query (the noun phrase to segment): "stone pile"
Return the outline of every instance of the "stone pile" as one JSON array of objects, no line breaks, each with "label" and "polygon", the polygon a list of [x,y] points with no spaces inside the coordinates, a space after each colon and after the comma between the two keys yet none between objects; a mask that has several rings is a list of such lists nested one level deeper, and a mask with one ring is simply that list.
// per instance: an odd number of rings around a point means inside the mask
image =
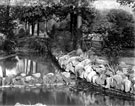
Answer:
[{"label": "stone pile", "polygon": [[56,85],[65,85],[70,84],[72,83],[73,85],[73,81],[71,81],[70,76],[71,75],[65,72],[60,72],[62,73],[49,73],[45,75],[41,76],[41,73],[37,73],[30,75],[26,75],[25,73],[21,73],[20,75],[8,77],[1,77],[0,80],[0,86],[3,87],[10,87],[25,86],[35,86],[46,85],[44,86],[53,85],[51,86]]},{"label": "stone pile", "polygon": [[67,74],[68,77],[70,73],[73,73],[77,76],[75,77],[80,77],[80,78],[85,80],[88,82],[93,83],[93,84],[102,86],[102,87],[110,89],[111,88],[126,92],[132,93],[135,94],[135,66],[131,66],[126,64],[123,62],[122,62],[118,65],[115,67],[113,67],[109,65],[107,60],[102,59],[97,56],[93,55],[89,57],[83,56],[85,55],[75,56],[76,55],[72,56],[67,54],[60,57],[56,57],[58,58],[59,65],[60,63],[61,68],[65,68],[64,69]]}]

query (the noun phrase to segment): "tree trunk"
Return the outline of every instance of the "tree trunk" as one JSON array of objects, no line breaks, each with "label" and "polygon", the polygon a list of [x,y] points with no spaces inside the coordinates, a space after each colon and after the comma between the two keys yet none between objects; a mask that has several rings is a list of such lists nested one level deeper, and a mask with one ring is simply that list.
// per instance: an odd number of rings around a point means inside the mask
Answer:
[{"label": "tree trunk", "polygon": [[26,74],[27,74],[27,73],[28,61],[29,60],[25,59],[25,66],[24,70]]},{"label": "tree trunk", "polygon": [[80,45],[81,48],[81,42],[82,34],[80,28],[81,30],[82,22],[82,18],[79,14],[77,17],[77,45]]},{"label": "tree trunk", "polygon": [[32,23],[32,36],[34,36],[34,33],[35,25],[36,24]]},{"label": "tree trunk", "polygon": [[82,18],[79,14],[77,17],[77,27],[79,30],[82,24]]},{"label": "tree trunk", "polygon": [[33,61],[33,73],[36,73],[37,70],[36,69],[37,63]]},{"label": "tree trunk", "polygon": [[32,30],[31,32],[31,26],[28,22],[28,31],[31,36],[32,32],[31,34]]},{"label": "tree trunk", "polygon": [[39,20],[37,23],[37,36],[39,36]]}]

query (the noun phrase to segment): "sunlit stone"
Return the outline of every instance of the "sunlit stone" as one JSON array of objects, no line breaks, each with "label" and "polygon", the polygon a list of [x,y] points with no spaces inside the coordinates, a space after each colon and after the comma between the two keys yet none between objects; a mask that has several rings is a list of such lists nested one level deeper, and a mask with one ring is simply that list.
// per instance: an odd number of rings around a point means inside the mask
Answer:
[{"label": "sunlit stone", "polygon": [[100,78],[98,77],[100,76],[96,75],[92,77],[92,81],[95,85],[96,83],[96,79]]},{"label": "sunlit stone", "polygon": [[33,79],[32,76],[27,76],[26,78],[25,76],[25,81],[29,81]]},{"label": "sunlit stone", "polygon": [[123,81],[125,85],[125,92],[129,92],[131,88],[132,83],[131,82],[131,81],[126,78],[126,79],[123,80]]},{"label": "sunlit stone", "polygon": [[68,72],[62,72],[62,76],[63,74],[66,78],[70,78],[70,73]]},{"label": "sunlit stone", "polygon": [[40,78],[41,77],[41,73],[36,73],[31,75],[36,78]]},{"label": "sunlit stone", "polygon": [[93,76],[97,75],[95,71],[91,71],[87,76],[86,78],[88,82],[92,82],[92,80]]},{"label": "sunlit stone", "polygon": [[26,75],[26,73],[21,73],[20,75],[23,77],[27,76]]}]

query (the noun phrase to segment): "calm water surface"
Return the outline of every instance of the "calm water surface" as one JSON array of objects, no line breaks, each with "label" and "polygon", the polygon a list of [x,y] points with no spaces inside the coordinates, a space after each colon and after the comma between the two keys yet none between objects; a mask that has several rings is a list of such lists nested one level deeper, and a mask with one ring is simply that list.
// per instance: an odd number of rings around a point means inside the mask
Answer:
[{"label": "calm water surface", "polygon": [[[17,103],[19,103],[27,105],[33,105],[39,103],[46,104],[44,105],[50,106],[48,105],[59,106],[70,106],[68,105],[77,106],[134,106],[135,102],[135,101],[122,99],[115,97],[110,97],[99,93],[94,91],[85,92],[81,91],[77,92],[73,91],[67,87],[59,87],[49,88],[43,87],[40,87],[36,88],[10,88],[0,89],[0,106],[6,106],[8,105],[13,106]],[[0,73],[1,77],[3,75],[1,71],[6,70],[6,75],[10,75],[20,73],[18,72],[23,72],[27,74],[28,75],[39,72],[43,74],[46,74],[50,72],[55,72],[56,68],[57,69],[51,60],[47,58],[43,58],[43,56],[35,56],[31,58],[31,56],[13,56],[13,57],[1,60],[0,61]]]}]

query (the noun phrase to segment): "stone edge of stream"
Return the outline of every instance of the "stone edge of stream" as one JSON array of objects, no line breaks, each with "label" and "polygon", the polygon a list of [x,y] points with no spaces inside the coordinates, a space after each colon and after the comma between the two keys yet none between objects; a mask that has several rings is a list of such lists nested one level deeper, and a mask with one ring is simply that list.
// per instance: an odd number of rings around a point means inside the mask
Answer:
[{"label": "stone edge of stream", "polygon": [[[98,81],[99,76],[97,73],[99,74],[101,70],[102,71],[105,70],[106,61],[102,60],[103,59],[98,59],[96,55],[96,57],[100,65],[97,65],[98,68],[97,69],[92,67],[88,65],[88,64],[92,62],[94,60],[92,60],[84,54],[82,55],[76,56],[78,55],[74,55],[76,51],[72,51],[72,52],[65,54],[55,53],[53,54],[57,60],[61,68],[65,70],[65,73],[73,73],[78,76],[75,77],[78,77],[86,81],[86,82],[98,85],[106,89],[108,89],[112,88],[112,89],[121,91],[126,94],[126,93],[130,93],[134,95],[134,99],[135,97],[135,66],[132,67],[133,75],[133,82],[126,76],[127,72],[123,72],[124,71],[128,71],[128,70],[126,66],[128,66],[124,63],[120,64],[123,65],[122,68],[122,73],[121,71],[117,70],[117,73],[116,73],[112,75],[109,73],[107,73],[111,75],[104,80],[103,82],[99,79]],[[115,87],[111,87],[111,84],[109,84],[111,80],[115,80],[116,85],[121,86],[120,88]],[[76,60],[80,58],[80,59],[83,58],[83,60],[84,61],[79,61],[79,63],[75,63]],[[106,86],[103,84],[101,83],[104,83],[105,80],[107,82]],[[80,63],[82,62],[83,65],[80,64],[80,67],[78,64]],[[98,80],[97,83],[96,84],[96,79]],[[91,74],[90,72],[91,69]],[[72,55],[73,53],[73,57]],[[76,66],[78,65],[78,67]],[[88,66],[90,67],[87,67]],[[121,84],[118,84],[119,83]]]}]

